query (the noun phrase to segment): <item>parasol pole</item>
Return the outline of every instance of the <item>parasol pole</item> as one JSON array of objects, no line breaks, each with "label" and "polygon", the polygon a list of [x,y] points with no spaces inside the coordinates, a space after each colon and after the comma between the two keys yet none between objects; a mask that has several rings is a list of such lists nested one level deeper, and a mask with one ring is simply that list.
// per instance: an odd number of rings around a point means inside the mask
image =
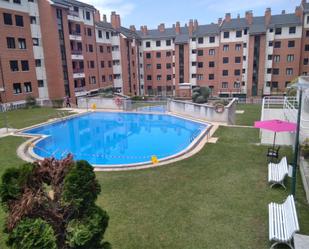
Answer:
[{"label": "parasol pole", "polygon": [[276,135],[276,131],[274,134],[273,147],[273,151],[275,151],[275,147]]}]

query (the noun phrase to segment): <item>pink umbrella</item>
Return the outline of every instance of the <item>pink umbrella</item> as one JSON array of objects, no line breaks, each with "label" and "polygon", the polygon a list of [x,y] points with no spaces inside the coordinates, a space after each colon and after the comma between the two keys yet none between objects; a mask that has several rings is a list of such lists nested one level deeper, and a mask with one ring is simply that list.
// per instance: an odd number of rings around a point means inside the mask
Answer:
[{"label": "pink umbrella", "polygon": [[296,131],[297,125],[298,124],[290,122],[279,120],[266,120],[264,121],[255,121],[254,126],[255,128],[259,128],[272,131],[275,132],[274,136],[273,149],[275,145],[276,135],[277,132],[291,132]]}]

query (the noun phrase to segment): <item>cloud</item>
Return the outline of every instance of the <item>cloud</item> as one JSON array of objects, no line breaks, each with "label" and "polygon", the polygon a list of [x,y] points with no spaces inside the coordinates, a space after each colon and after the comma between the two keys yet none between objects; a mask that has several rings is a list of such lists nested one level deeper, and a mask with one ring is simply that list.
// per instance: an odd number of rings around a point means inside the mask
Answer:
[{"label": "cloud", "polygon": [[[126,0],[87,0],[87,3],[90,4],[94,5],[100,12],[102,14],[106,14],[109,18],[111,11],[115,11],[119,14],[120,14],[122,18],[127,16],[131,14],[135,8],[135,4]],[[85,0],[82,1],[86,2]]]}]

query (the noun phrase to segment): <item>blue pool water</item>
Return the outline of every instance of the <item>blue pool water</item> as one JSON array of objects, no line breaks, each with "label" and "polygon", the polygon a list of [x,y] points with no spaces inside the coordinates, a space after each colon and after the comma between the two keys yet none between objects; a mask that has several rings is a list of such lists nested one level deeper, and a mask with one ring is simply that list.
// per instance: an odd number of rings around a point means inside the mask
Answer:
[{"label": "blue pool water", "polygon": [[48,136],[37,143],[33,150],[38,156],[45,157],[49,157],[53,156],[58,159],[62,158],[68,153],[72,153],[76,160],[83,159],[88,161],[92,164],[103,166],[108,165],[130,164],[146,162],[151,160],[151,156],[155,155],[160,159],[176,154],[187,148],[191,142],[207,128],[206,124],[199,123],[164,114],[146,114],[124,113],[114,113],[95,112],[28,130],[23,133],[32,134],[43,134]]}]

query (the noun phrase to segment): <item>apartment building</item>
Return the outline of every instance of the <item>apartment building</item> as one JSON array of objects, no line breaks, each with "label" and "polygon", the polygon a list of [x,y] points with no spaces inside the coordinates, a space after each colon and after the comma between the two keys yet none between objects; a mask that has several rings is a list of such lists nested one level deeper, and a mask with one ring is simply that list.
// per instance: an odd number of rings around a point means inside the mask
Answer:
[{"label": "apartment building", "polygon": [[199,24],[197,20],[191,20],[182,26],[177,22],[171,27],[167,27],[162,23],[155,29],[149,29],[144,25],[138,30],[133,26],[126,28],[121,25],[121,17],[112,11],[109,22],[104,14],[101,19],[99,11],[94,6],[75,0],[0,0],[0,91],[1,103],[15,104],[24,103],[27,96],[31,96],[44,103],[70,96],[73,101],[77,97],[98,92],[102,88],[113,87],[120,93],[127,95],[148,95],[189,96],[192,86],[209,86],[213,95],[228,96],[251,97],[284,93],[287,84],[298,76],[309,74],[309,3],[303,0],[293,13],[272,14],[270,8],[266,9],[264,16],[254,16],[253,11],[247,11],[243,17],[233,17],[228,13],[213,24]]}]

